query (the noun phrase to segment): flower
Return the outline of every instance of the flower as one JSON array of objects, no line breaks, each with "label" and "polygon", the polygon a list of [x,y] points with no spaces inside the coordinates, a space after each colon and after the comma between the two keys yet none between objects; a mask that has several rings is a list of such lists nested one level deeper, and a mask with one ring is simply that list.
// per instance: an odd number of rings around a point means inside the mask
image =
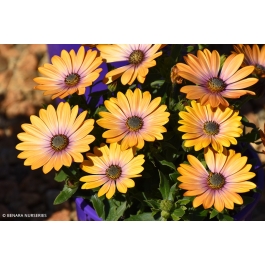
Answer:
[{"label": "flower", "polygon": [[122,193],[127,193],[127,188],[131,188],[135,186],[135,182],[131,178],[140,177],[142,176],[138,174],[143,171],[144,155],[139,155],[134,158],[134,153],[132,148],[122,151],[118,143],[111,143],[109,147],[105,144],[101,144],[100,147],[94,147],[94,153],[87,153],[86,155],[89,160],[84,160],[80,165],[81,169],[88,173],[93,175],[82,176],[79,181],[85,182],[81,188],[84,189],[90,189],[98,187],[103,185],[98,192],[98,197],[99,197],[105,194],[108,199],[112,198],[115,192],[117,186],[118,191]]},{"label": "flower", "polygon": [[83,46],[81,46],[76,54],[74,50],[71,50],[69,54],[66,50],[62,50],[61,57],[56,55],[51,58],[52,64],[44,64],[44,66],[38,68],[39,72],[48,77],[37,77],[33,79],[38,85],[33,88],[46,91],[43,95],[52,95],[52,100],[58,97],[62,99],[69,95],[73,94],[77,92],[79,96],[84,94],[87,86],[91,86],[94,81],[98,78],[102,68],[96,68],[103,63],[102,58],[98,56],[98,51],[92,51],[91,49],[86,52]]},{"label": "flower", "polygon": [[130,85],[134,82],[136,78],[140,83],[144,83],[146,76],[149,72],[148,68],[152,67],[156,65],[156,61],[154,59],[162,55],[162,51],[156,52],[165,45],[157,44],[154,45],[150,44],[134,44],[106,45],[102,44],[97,46],[97,48],[100,52],[101,57],[106,59],[106,63],[119,62],[123,61],[129,63],[126,65],[110,71],[105,76],[107,84],[112,82],[117,79],[121,76],[121,81],[123,85],[129,84]]},{"label": "flower", "polygon": [[61,102],[58,106],[57,111],[52,105],[48,105],[47,110],[43,109],[39,110],[39,117],[32,115],[30,116],[31,124],[23,124],[21,127],[25,132],[17,134],[17,138],[23,142],[17,145],[15,149],[23,151],[17,157],[21,159],[26,159],[24,163],[25,167],[31,165],[32,170],[42,167],[45,174],[51,171],[53,167],[57,172],[63,165],[69,167],[73,161],[80,163],[83,161],[83,155],[80,153],[90,150],[89,144],[95,140],[94,136],[88,134],[94,127],[94,119],[89,119],[85,120],[87,111],[83,111],[77,118],[78,110],[78,105],[74,106],[72,110],[69,104]]},{"label": "flower", "polygon": [[190,164],[191,165],[184,164],[180,164],[180,166],[177,170],[182,175],[177,179],[182,182],[179,186],[182,189],[188,190],[184,194],[184,196],[196,196],[193,202],[193,207],[195,208],[202,204],[205,209],[209,208],[213,205],[216,210],[220,212],[225,208],[230,209],[234,209],[234,203],[239,204],[243,204],[243,198],[237,193],[242,193],[247,192],[256,187],[254,183],[247,181],[255,176],[255,173],[249,171],[253,165],[247,164],[247,157],[235,152],[234,150],[228,150],[224,148],[223,153],[218,153],[210,148],[205,148],[204,155],[208,169],[206,169],[200,161],[195,157],[191,155],[186,156]]},{"label": "flower", "polygon": [[[19,158],[24,160],[24,165],[29,166],[33,169],[41,168],[45,174],[54,168],[56,172],[54,180],[64,182],[63,188],[54,200],[54,204],[59,204],[75,197],[78,220],[83,220],[84,215],[91,220],[143,220],[164,221],[193,220],[241,220],[250,216],[250,211],[260,198],[264,176],[261,161],[256,153],[263,154],[258,147],[265,143],[265,132],[261,130],[244,115],[243,104],[249,100],[254,106],[260,92],[264,90],[265,81],[253,75],[254,65],[245,65],[243,52],[234,52],[230,55],[220,54],[216,50],[231,51],[233,46],[211,45],[192,45],[171,44],[161,51],[164,45],[158,44],[113,45],[109,44],[104,45],[98,44],[86,53],[89,44],[74,45],[74,50],[79,50],[72,61],[73,50],[69,54],[59,45],[62,57],[54,56],[51,65],[45,64],[41,71],[51,75],[40,80],[47,80],[39,85],[45,93],[53,95],[58,103],[58,97],[65,97],[56,109],[51,105],[40,110],[39,116],[30,116],[31,124],[22,124],[23,133],[18,133],[18,139],[22,141],[16,147],[20,151]],[[71,87],[72,96],[57,82],[64,72],[59,70],[68,70],[65,57],[74,65],[75,70],[67,80],[73,82],[79,81],[75,73],[92,83],[103,67],[107,74],[105,79],[98,78],[90,89],[96,90],[85,101],[83,94],[86,85]],[[104,86],[104,91],[97,91],[97,86]],[[53,45],[47,49],[53,53],[51,48],[59,50]],[[257,46],[253,46],[254,53],[258,53]],[[103,61],[106,62],[102,67],[98,65]],[[196,56],[188,53],[196,51]]]},{"label": "flower", "polygon": [[180,111],[179,116],[183,119],[178,121],[178,123],[183,124],[177,129],[180,131],[185,133],[182,137],[185,141],[184,146],[189,147],[194,146],[195,152],[210,145],[217,151],[222,152],[223,146],[228,147],[232,144],[237,144],[237,140],[233,137],[239,137],[243,131],[240,127],[242,117],[238,116],[238,112],[229,107],[223,109],[219,107],[214,109],[209,105],[203,106],[199,103],[192,101],[191,104],[192,107],[186,105],[186,111]]},{"label": "flower", "polygon": [[242,64],[242,66],[250,66],[248,65],[254,66],[254,70],[253,73],[257,75],[259,77],[264,78],[265,76],[265,46],[264,44],[260,50],[259,46],[256,44],[254,44],[251,49],[250,45],[244,45],[241,44],[237,45],[233,45],[235,51],[231,52],[235,54],[243,53],[244,55],[244,60]]},{"label": "flower", "polygon": [[136,147],[140,149],[144,147],[144,141],[149,141],[162,140],[164,135],[160,134],[167,131],[163,125],[169,121],[168,116],[169,118],[170,113],[165,111],[167,108],[166,104],[159,106],[162,97],[157,97],[151,101],[151,93],[147,91],[143,92],[137,88],[133,91],[128,89],[125,95],[121,92],[117,92],[117,98],[112,97],[104,102],[105,106],[109,112],[99,112],[99,114],[102,118],[96,121],[98,125],[109,130],[103,133],[102,137],[107,138],[106,143],[112,143],[121,141],[121,150],[125,150],[130,147]]},{"label": "flower", "polygon": [[259,81],[255,78],[249,78],[243,79],[253,72],[255,66],[246,66],[239,70],[238,70],[242,63],[244,58],[244,54],[237,54],[239,55],[232,54],[226,59],[219,74],[220,66],[220,54],[215,50],[211,53],[207,48],[202,51],[198,49],[197,57],[192,54],[183,57],[187,64],[179,63],[176,64],[179,70],[178,75],[196,84],[197,85],[187,85],[182,87],[180,91],[187,94],[186,97],[189,99],[194,99],[199,100],[202,105],[210,104],[213,107],[218,107],[220,104],[226,107],[230,106],[228,102],[225,98],[230,98],[234,99],[246,94],[255,95],[254,91],[242,90],[242,88],[250,87]]}]

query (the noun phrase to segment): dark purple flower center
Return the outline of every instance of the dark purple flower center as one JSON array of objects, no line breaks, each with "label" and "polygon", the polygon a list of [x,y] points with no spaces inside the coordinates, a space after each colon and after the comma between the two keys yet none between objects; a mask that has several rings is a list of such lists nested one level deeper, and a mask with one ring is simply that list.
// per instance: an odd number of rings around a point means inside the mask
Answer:
[{"label": "dark purple flower center", "polygon": [[225,83],[222,79],[216,77],[212,77],[214,78],[209,79],[206,84],[207,87],[211,92],[216,93],[224,91],[227,85]]},{"label": "dark purple flower center", "polygon": [[65,84],[69,86],[74,86],[78,84],[80,80],[80,76],[78,74],[74,73],[70,74],[65,78]]},{"label": "dark purple flower center", "polygon": [[257,64],[256,63],[254,72],[258,75],[260,76],[265,74],[265,67],[261,65]]},{"label": "dark purple flower center", "polygon": [[226,182],[225,183],[225,179],[223,175],[219,173],[214,173],[210,172],[209,177],[208,175],[207,183],[210,188],[215,189],[220,189],[224,186]]},{"label": "dark purple flower center", "polygon": [[64,135],[60,134],[61,135],[56,135],[52,137],[51,142],[51,147],[56,151],[60,151],[64,149],[68,146],[69,142],[68,138]]},{"label": "dark purple flower center", "polygon": [[108,176],[109,178],[114,180],[118,179],[121,175],[122,172],[121,167],[120,167],[116,165],[111,165],[106,171],[107,178]]},{"label": "dark purple flower center", "polygon": [[220,127],[216,122],[212,121],[209,121],[204,123],[204,128],[203,128],[205,133],[209,135],[215,135],[219,133],[219,127]]},{"label": "dark purple flower center", "polygon": [[138,65],[139,64],[143,61],[144,57],[144,53],[140,50],[135,50],[130,54],[129,59],[129,63],[132,64]]},{"label": "dark purple flower center", "polygon": [[128,118],[126,122],[126,124],[127,128],[131,131],[137,131],[141,129],[143,125],[143,121],[142,118],[135,116],[131,116],[133,117]]}]

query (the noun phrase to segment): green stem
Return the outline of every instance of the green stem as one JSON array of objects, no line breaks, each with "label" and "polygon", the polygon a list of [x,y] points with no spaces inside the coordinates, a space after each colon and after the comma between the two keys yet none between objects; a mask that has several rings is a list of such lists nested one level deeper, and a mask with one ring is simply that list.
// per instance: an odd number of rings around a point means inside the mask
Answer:
[{"label": "green stem", "polygon": [[242,99],[242,103],[241,101],[238,108],[240,109],[246,102],[247,102],[252,99],[253,99],[253,96],[251,95],[247,95],[247,96],[243,101]]},{"label": "green stem", "polygon": [[255,149],[255,152],[261,154],[265,154],[263,152],[257,151]]}]

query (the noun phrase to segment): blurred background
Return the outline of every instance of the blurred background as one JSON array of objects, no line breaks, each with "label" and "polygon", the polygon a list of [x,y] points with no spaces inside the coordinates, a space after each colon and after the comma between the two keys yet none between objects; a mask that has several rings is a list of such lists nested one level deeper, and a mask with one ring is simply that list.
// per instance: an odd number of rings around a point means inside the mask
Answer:
[{"label": "blurred background", "polygon": [[[38,115],[39,110],[44,104],[53,103],[48,96],[43,97],[43,92],[32,88],[36,85],[32,78],[39,76],[38,67],[50,62],[47,50],[47,45],[33,44],[0,44],[0,220],[10,220],[14,221],[25,220],[77,220],[75,212],[75,203],[71,200],[59,205],[53,205],[53,201],[63,187],[63,183],[59,183],[53,180],[56,172],[52,171],[48,174],[43,174],[42,169],[31,170],[29,166],[23,166],[24,160],[16,158],[20,152],[14,148],[20,142],[15,135],[23,131],[20,124],[26,123],[30,123],[29,116],[33,114]],[[43,217],[28,217],[24,218],[16,217],[10,218],[1,216],[9,213],[20,214],[43,214]]]},{"label": "blurred background", "polygon": [[[47,174],[43,174],[42,169],[31,170],[29,166],[23,166],[24,160],[16,158],[20,152],[14,148],[19,142],[16,135],[22,131],[21,124],[26,123],[30,123],[29,117],[34,114],[38,115],[38,111],[43,105],[48,103],[55,104],[50,100],[50,96],[43,96],[43,92],[32,88],[37,84],[33,80],[34,77],[41,76],[38,72],[38,67],[50,62],[47,45],[43,44],[0,44],[0,220],[19,221],[21,220],[34,221],[64,221],[77,220],[74,201],[72,199],[60,205],[53,205],[53,201],[63,187],[63,183],[59,183],[54,180],[55,172],[54,170]],[[254,102],[245,104],[243,111],[249,120],[254,123],[259,127],[263,129],[265,120],[265,96]],[[265,220],[265,192],[263,191],[262,197],[255,209],[252,216],[251,220]],[[229,54],[232,49],[232,45],[210,45],[209,50],[216,49],[221,53]],[[13,214],[42,214],[46,215],[42,217],[2,217],[3,214]],[[265,154],[259,154],[262,163],[265,163]],[[260,151],[265,147],[261,146],[252,146]]]}]

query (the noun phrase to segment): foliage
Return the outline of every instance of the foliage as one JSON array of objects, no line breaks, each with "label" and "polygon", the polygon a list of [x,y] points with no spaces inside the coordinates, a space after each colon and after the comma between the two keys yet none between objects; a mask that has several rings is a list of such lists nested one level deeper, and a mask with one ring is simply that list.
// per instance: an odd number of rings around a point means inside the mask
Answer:
[{"label": "foliage", "polygon": [[[108,90],[90,93],[91,100],[88,102],[85,96],[76,94],[70,95],[65,99],[72,106],[77,105],[84,110],[88,111],[87,118],[98,120],[101,117],[99,113],[107,110],[103,103],[98,105],[99,99],[107,100],[112,97],[116,98],[119,91],[125,93],[128,88],[132,89],[139,88],[143,91],[149,91],[153,99],[161,96],[161,104],[165,104],[170,115],[169,120],[165,125],[166,131],[163,135],[163,139],[149,142],[145,141],[144,148],[136,150],[135,156],[143,153],[145,161],[143,165],[144,169],[141,173],[142,177],[135,178],[135,187],[129,188],[125,194],[116,191],[112,199],[107,199],[105,195],[98,197],[99,187],[86,190],[80,188],[84,183],[79,179],[89,174],[81,170],[79,163],[72,163],[70,167],[63,166],[55,175],[55,181],[65,182],[64,188],[56,198],[54,204],[62,203],[72,197],[79,196],[84,198],[92,204],[99,217],[104,220],[113,221],[121,220],[130,221],[151,221],[210,220],[233,220],[233,216],[243,207],[236,207],[232,210],[226,208],[219,213],[213,206],[205,210],[202,204],[198,207],[193,206],[194,197],[183,195],[186,190],[179,188],[180,182],[177,178],[181,175],[177,169],[180,164],[189,164],[187,155],[192,155],[198,158],[205,167],[204,150],[195,151],[194,147],[186,147],[182,137],[183,133],[178,130],[179,113],[185,110],[187,106],[191,106],[191,101],[180,90],[183,86],[192,84],[183,78],[175,82],[172,76],[174,67],[178,62],[185,63],[183,57],[190,53],[196,55],[198,50],[211,49],[211,45],[202,44],[194,45],[186,45],[172,44],[164,46],[162,55],[156,58],[156,66],[150,68],[144,83],[139,83],[136,78],[132,85],[122,85],[120,78],[108,85]],[[261,144],[260,137],[260,129],[253,123],[249,122],[244,115],[240,112],[243,132],[236,142],[243,145],[240,148],[243,155],[249,143]],[[95,122],[93,131],[89,134],[95,135],[96,140],[89,145],[91,150],[105,141],[102,135],[105,130]],[[246,95],[238,99],[229,99],[230,106],[239,111],[245,102],[255,100],[255,96]],[[246,193],[243,206],[251,202],[247,197],[252,195],[255,191]],[[229,53],[221,54],[220,64],[223,65]],[[255,85],[248,89],[255,90]],[[109,69],[114,68],[109,65]],[[93,86],[86,89],[92,89]]]}]

